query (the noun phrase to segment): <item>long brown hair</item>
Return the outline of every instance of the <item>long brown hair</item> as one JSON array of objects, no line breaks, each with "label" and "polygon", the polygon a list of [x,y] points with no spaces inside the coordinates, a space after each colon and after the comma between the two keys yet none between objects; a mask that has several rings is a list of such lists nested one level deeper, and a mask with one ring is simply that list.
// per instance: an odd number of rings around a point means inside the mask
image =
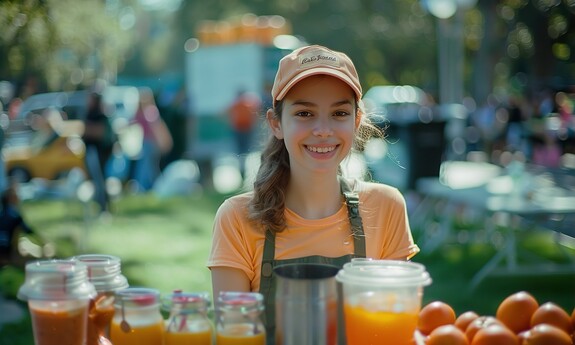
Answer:
[{"label": "long brown hair", "polygon": [[[249,205],[249,216],[250,220],[273,232],[282,232],[286,226],[286,222],[284,214],[285,204],[285,193],[290,177],[290,170],[289,155],[283,140],[278,139],[271,134],[261,154],[261,163],[253,185],[253,196]],[[356,135],[352,149],[361,152],[369,139],[373,137],[384,137],[384,130],[372,124],[364,109],[361,101],[356,103],[356,117],[361,115],[361,121],[356,131]],[[273,109],[274,116],[281,120],[283,101],[277,101]]]}]

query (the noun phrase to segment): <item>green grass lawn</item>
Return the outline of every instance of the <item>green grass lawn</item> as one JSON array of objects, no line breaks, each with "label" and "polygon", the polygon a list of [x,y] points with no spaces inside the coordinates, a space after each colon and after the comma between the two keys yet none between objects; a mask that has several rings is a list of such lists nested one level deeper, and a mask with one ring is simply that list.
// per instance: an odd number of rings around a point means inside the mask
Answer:
[{"label": "green grass lawn", "polygon": [[[213,216],[224,196],[210,193],[198,196],[159,199],[152,195],[136,195],[126,196],[115,201],[114,214],[110,217],[84,219],[86,210],[82,204],[74,202],[46,201],[29,201],[23,204],[23,212],[27,220],[44,238],[56,244],[56,256],[63,258],[82,253],[95,253],[116,255],[122,259],[123,272],[127,277],[131,286],[144,286],[158,289],[162,293],[168,293],[175,289],[211,292],[210,274],[205,265],[210,246]],[[523,276],[509,275],[488,277],[474,290],[469,289],[469,282],[472,277],[495,252],[492,244],[446,244],[433,254],[420,253],[412,260],[425,264],[434,282],[424,290],[424,304],[434,300],[442,300],[452,305],[458,314],[467,310],[473,310],[484,315],[493,315],[499,303],[509,294],[522,290],[532,293],[542,303],[550,300],[560,305],[570,313],[575,306],[575,271],[557,275]],[[575,257],[575,249],[563,247],[567,254],[560,251],[548,232],[534,232],[520,242],[520,247],[531,249],[558,263],[566,263],[568,257]],[[27,317],[19,323],[5,325],[0,332],[0,345],[27,345],[32,343],[30,321]],[[8,266],[0,269],[0,291],[9,300],[15,300],[15,294],[23,279],[23,268]]]}]

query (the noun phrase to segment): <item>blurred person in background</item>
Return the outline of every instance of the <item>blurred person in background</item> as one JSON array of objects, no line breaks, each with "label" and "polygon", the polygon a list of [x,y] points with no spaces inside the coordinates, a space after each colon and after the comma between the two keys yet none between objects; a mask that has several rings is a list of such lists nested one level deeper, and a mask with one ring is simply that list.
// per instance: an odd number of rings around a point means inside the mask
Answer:
[{"label": "blurred person in background", "polygon": [[241,175],[245,177],[245,157],[249,152],[251,147],[254,134],[257,124],[258,116],[261,109],[262,102],[260,98],[257,94],[240,89],[236,97],[228,109],[229,121],[231,128],[233,131],[236,147],[236,152],[239,158]]},{"label": "blurred person in background", "polygon": [[521,96],[513,95],[509,99],[506,109],[508,114],[506,130],[506,149],[512,152],[519,151],[526,151],[526,147],[524,141],[526,137],[525,128],[525,117],[523,107],[523,100]]},{"label": "blurred person in background", "polygon": [[3,156],[2,151],[4,145],[6,133],[9,125],[9,120],[8,115],[4,111],[3,103],[0,101],[0,194],[8,187],[7,181],[6,170]]},{"label": "blurred person in background", "polygon": [[494,147],[494,143],[501,130],[502,125],[498,120],[496,115],[500,105],[495,95],[490,94],[482,105],[476,109],[471,118],[471,125],[478,129],[480,134],[479,147],[489,156],[491,154]]},{"label": "blurred person in background", "polygon": [[556,101],[558,114],[560,122],[560,127],[556,136],[560,143],[562,153],[575,153],[575,100],[570,97],[575,97],[575,95],[570,95],[564,92],[558,92],[555,97]]},{"label": "blurred person in background", "polygon": [[85,121],[85,129],[82,138],[86,147],[86,153],[85,162],[89,177],[92,181],[94,185],[94,199],[98,204],[101,212],[110,212],[110,198],[107,191],[105,179],[105,164],[111,156],[114,145],[116,141],[116,136],[113,130],[108,116],[105,112],[101,94],[97,92],[92,92],[89,96],[87,113]]},{"label": "blurred person in background", "polygon": [[20,200],[17,193],[16,183],[14,182],[9,185],[1,194],[0,217],[0,257],[2,262],[5,263],[11,262],[14,257],[17,253],[15,250],[17,247],[16,241],[19,234],[34,234],[34,232],[30,226],[26,223],[20,212],[19,207]]},{"label": "blurred person in background", "polygon": [[133,121],[142,128],[143,134],[142,149],[135,162],[134,171],[134,177],[138,191],[147,191],[151,189],[160,172],[160,166],[162,155],[166,154],[172,149],[173,141],[171,134],[164,121],[161,117],[152,90],[148,88],[140,88],[139,105]]}]

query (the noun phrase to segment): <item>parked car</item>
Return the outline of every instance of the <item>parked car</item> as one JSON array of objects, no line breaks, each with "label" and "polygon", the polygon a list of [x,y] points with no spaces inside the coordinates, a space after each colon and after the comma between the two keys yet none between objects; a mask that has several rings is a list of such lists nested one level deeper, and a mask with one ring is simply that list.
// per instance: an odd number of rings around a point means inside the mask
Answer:
[{"label": "parked car", "polygon": [[[6,134],[6,141],[2,150],[6,164],[6,171],[8,176],[23,182],[36,178],[42,178],[51,180],[66,176],[68,172],[75,168],[79,168],[85,172],[84,158],[85,148],[81,139],[84,127],[83,122],[86,115],[89,92],[88,89],[70,92],[54,92],[32,95],[24,101],[16,118],[11,121]],[[123,86],[110,86],[103,90],[104,105],[110,117],[114,129],[121,128],[131,120],[135,113],[138,103],[138,92],[135,87]]]},{"label": "parked car", "polygon": [[11,178],[21,182],[26,182],[34,178],[41,178],[53,180],[66,176],[73,168],[79,168],[85,172],[84,158],[85,148],[81,136],[83,129],[83,124],[81,120],[63,120],[56,124],[50,123],[44,124],[42,129],[31,131],[28,143],[14,144],[5,146],[2,153],[4,157],[7,175]]}]

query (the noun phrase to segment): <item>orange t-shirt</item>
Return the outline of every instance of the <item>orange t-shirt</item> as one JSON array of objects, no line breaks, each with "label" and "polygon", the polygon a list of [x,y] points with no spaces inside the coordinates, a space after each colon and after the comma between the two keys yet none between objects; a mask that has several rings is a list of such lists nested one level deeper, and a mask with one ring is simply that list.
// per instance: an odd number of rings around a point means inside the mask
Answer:
[{"label": "orange t-shirt", "polygon": [[[414,244],[409,225],[404,196],[395,188],[377,183],[356,181],[355,190],[359,195],[361,216],[365,235],[367,257],[378,259],[408,259],[419,252],[419,248]],[[215,267],[230,267],[242,270],[250,280],[251,291],[259,291],[261,266],[264,243],[264,232],[262,227],[252,225],[247,218],[247,206],[253,192],[249,192],[229,198],[219,207],[215,219],[211,252],[207,264],[208,268]],[[334,215],[321,219],[304,219],[289,209],[285,210],[287,228],[282,232],[276,234],[275,251],[275,259],[290,259],[314,255],[329,257],[336,257],[355,253],[346,204],[342,203],[341,207]]]}]

